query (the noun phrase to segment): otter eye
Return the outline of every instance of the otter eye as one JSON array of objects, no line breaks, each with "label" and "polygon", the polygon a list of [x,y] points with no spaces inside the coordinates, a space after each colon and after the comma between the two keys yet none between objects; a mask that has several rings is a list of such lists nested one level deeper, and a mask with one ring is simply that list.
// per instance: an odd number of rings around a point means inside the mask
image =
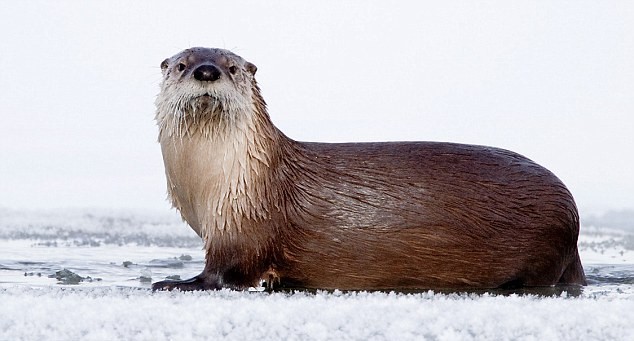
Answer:
[{"label": "otter eye", "polygon": [[229,68],[229,72],[232,74],[236,74],[237,70],[237,67],[235,66],[230,66]]},{"label": "otter eye", "polygon": [[179,63],[178,66],[178,70],[181,71],[185,70],[186,69],[186,65],[182,63]]},{"label": "otter eye", "polygon": [[168,65],[168,63],[167,59],[163,61],[160,65],[161,69],[163,70],[167,69]]}]

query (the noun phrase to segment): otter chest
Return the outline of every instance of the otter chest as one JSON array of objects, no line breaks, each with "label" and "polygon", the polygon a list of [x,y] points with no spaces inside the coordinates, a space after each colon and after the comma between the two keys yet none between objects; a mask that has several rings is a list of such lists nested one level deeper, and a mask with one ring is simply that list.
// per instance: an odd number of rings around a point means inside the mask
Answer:
[{"label": "otter chest", "polygon": [[213,139],[195,136],[190,137],[176,138],[168,137],[160,139],[168,185],[168,192],[174,206],[179,209],[183,217],[200,236],[204,236],[216,229],[224,230],[231,221],[231,217],[237,213],[234,208],[244,193],[244,183],[248,176],[246,154],[239,142]]}]

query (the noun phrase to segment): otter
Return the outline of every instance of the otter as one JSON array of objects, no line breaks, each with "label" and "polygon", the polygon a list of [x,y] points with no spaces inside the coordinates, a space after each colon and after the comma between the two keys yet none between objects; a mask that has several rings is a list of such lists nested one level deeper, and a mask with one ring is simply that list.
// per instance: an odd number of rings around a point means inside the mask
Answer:
[{"label": "otter", "polygon": [[553,173],[525,157],[511,151],[485,146],[432,142],[336,143],[299,142],[288,137],[273,125],[256,79],[256,66],[228,50],[198,47],[185,50],[163,61],[161,67],[163,78],[156,101],[156,119],[164,162],[169,198],[182,217],[203,240],[206,253],[205,267],[199,275],[187,280],[165,280],[153,284],[153,290],[201,290],[227,288],[241,290],[262,285],[271,290],[294,288],[333,290],[405,290],[510,288],[587,284],[577,248],[579,216],[571,193]]}]

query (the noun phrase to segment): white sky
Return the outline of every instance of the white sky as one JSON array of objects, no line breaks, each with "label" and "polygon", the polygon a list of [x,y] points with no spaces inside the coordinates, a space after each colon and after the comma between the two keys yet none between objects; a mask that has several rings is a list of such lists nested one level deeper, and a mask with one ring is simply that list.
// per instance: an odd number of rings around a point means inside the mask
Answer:
[{"label": "white sky", "polygon": [[153,105],[160,79],[159,62],[189,46],[221,47],[233,50],[258,66],[258,79],[274,122],[289,136],[299,140],[332,141],[436,140],[491,145],[510,149],[525,155],[552,170],[569,186],[583,212],[634,207],[634,1],[451,1],[421,2],[355,1],[300,1],[201,2],[180,1],[27,1],[3,2],[0,18],[0,207],[25,208],[94,207],[167,209],[164,178]]}]

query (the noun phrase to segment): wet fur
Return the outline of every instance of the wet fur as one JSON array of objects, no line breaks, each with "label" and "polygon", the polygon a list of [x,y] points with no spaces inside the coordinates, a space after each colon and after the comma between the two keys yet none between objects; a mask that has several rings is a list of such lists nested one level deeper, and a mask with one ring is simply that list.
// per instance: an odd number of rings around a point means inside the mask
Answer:
[{"label": "wet fur", "polygon": [[[365,290],[385,289],[484,288],[586,284],[576,246],[579,229],[579,219],[573,198],[562,182],[549,171],[517,153],[490,147],[430,142],[356,143],[335,144],[298,142],[287,137],[272,124],[254,77],[256,67],[227,50],[193,48],[164,61],[162,90],[157,99],[157,116],[170,198],[185,220],[205,240],[206,264],[202,274],[188,281],[155,283],[154,289],[212,289],[224,287],[240,289],[258,285],[262,279],[278,287]],[[190,69],[202,63],[214,63],[224,72],[222,80],[207,85],[192,79]],[[179,74],[175,68],[178,63],[186,63],[188,69]]]}]

